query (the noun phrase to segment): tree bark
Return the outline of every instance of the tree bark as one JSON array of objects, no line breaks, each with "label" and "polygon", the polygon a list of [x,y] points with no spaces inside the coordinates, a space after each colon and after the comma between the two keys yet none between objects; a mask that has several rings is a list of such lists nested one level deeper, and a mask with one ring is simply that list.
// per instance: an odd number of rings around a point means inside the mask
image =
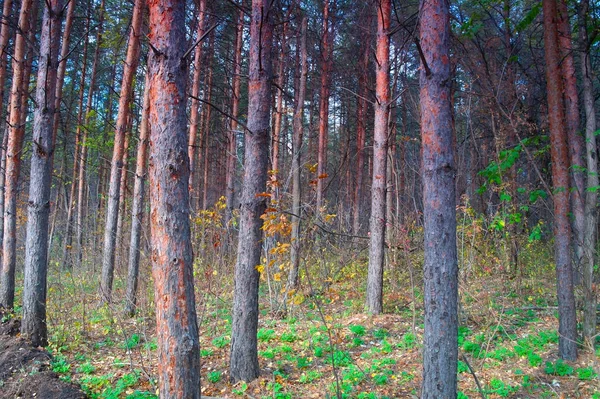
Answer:
[{"label": "tree bark", "polygon": [[15,41],[13,61],[13,74],[9,120],[8,140],[6,152],[4,229],[2,268],[0,272],[0,305],[8,309],[12,309],[14,304],[15,286],[16,244],[16,219],[18,182],[21,165],[21,151],[23,142],[24,130],[21,125],[25,120],[26,106],[26,86],[23,82],[29,82],[26,64],[27,37],[30,31],[35,24],[35,12],[34,0],[22,0],[19,18],[19,26]]},{"label": "tree bark", "polygon": [[193,258],[190,229],[189,192],[189,162],[187,149],[186,102],[187,60],[183,58],[186,43],[185,22],[185,0],[150,0],[149,36],[151,48],[148,64],[150,85],[149,102],[150,147],[149,160],[152,258],[152,271],[155,284],[155,294],[158,346],[158,370],[160,398],[200,399],[200,365],[199,342],[193,283]]},{"label": "tree bark", "polygon": [[450,17],[448,0],[422,0],[420,4],[420,44],[422,52],[420,75],[420,98],[423,179],[424,248],[424,336],[422,398],[455,398],[457,393],[457,337],[458,275],[456,237],[455,179],[454,140],[451,94],[451,83],[452,79],[449,50],[450,44]]},{"label": "tree bark", "polygon": [[565,360],[575,360],[577,356],[577,342],[575,301],[573,287],[573,278],[570,249],[570,238],[571,232],[568,215],[569,209],[569,156],[565,123],[565,111],[562,99],[563,87],[560,66],[560,56],[557,26],[558,21],[557,6],[557,0],[543,0],[544,26],[544,48],[546,64],[546,75],[548,110],[548,117],[550,129],[554,212],[555,256],[557,279],[557,292],[559,312],[559,356]]},{"label": "tree bark", "polygon": [[568,142],[568,147],[571,165],[571,185],[573,189],[570,194],[573,217],[572,224],[573,235],[572,240],[574,248],[574,265],[573,269],[574,281],[580,283],[582,274],[581,263],[584,255],[585,211],[585,167],[583,154],[585,147],[583,137],[580,132],[579,102],[577,88],[577,79],[574,61],[571,30],[566,0],[557,1],[558,9],[558,32],[561,61],[560,65],[564,86],[563,96],[565,107],[565,124]]},{"label": "tree bark", "polygon": [[[188,149],[188,156],[190,160],[190,180],[189,184],[190,190],[190,196],[192,199],[192,204],[195,196],[198,195],[195,185],[197,173],[196,168],[196,162],[198,158],[197,133],[201,120],[199,117],[199,103],[198,99],[200,95],[200,84],[203,43],[199,43],[196,48],[194,58],[194,71],[192,81],[192,92],[190,118]],[[203,36],[206,29],[206,0],[200,0],[199,5],[198,18],[197,41]]]},{"label": "tree bark", "polygon": [[330,26],[329,13],[330,0],[324,0],[323,5],[323,29],[321,41],[322,45],[321,51],[322,63],[319,113],[319,126],[317,163],[318,161],[317,171],[316,213],[320,216],[323,206],[324,186],[327,176],[327,157],[328,135],[329,102],[330,90],[330,74],[332,65],[333,41],[333,30]]},{"label": "tree bark", "polygon": [[[121,86],[118,114],[116,124],[113,153],[111,164],[110,182],[107,206],[106,224],[104,234],[104,240],[102,270],[100,286],[101,302],[106,303],[111,301],[114,270],[116,243],[116,232],[118,219],[121,173],[125,137],[127,126],[127,118],[131,100],[133,80],[139,59],[141,29],[143,17],[144,0],[135,0],[131,30],[129,34],[129,39]],[[150,7],[157,7],[156,1],[152,4],[148,2]]]},{"label": "tree bark", "polygon": [[373,314],[380,314],[383,310],[382,296],[383,292],[383,276],[385,245],[386,213],[386,184],[388,140],[388,123],[390,98],[389,77],[389,51],[390,45],[388,33],[391,13],[391,0],[377,0],[377,37],[376,60],[376,94],[374,132],[373,155],[373,167],[371,195],[370,238],[366,299],[367,310]]},{"label": "tree bark", "polygon": [[306,84],[308,71],[306,38],[307,32],[307,17],[303,16],[301,24],[300,43],[300,61],[299,65],[300,71],[300,77],[298,85],[298,91],[296,107],[294,114],[293,125],[293,137],[292,178],[292,211],[291,222],[292,228],[290,240],[291,241],[290,256],[290,270],[288,278],[288,287],[293,289],[297,288],[299,281],[300,247],[301,210],[301,157],[303,130],[304,106],[306,94]]},{"label": "tree bark", "polygon": [[596,332],[596,294],[593,282],[593,276],[595,260],[595,248],[597,237],[597,201],[598,195],[596,189],[599,184],[597,158],[597,147],[596,134],[597,124],[594,103],[593,74],[588,44],[587,22],[589,7],[589,0],[581,0],[578,12],[579,20],[579,43],[581,63],[582,90],[586,124],[585,130],[586,144],[587,188],[585,194],[585,208],[584,243],[584,257],[582,263],[584,296],[583,334],[585,342],[592,347]]},{"label": "tree bark", "polygon": [[266,0],[253,0],[250,35],[248,127],[250,131],[246,133],[243,188],[241,199],[240,226],[237,261],[234,276],[235,286],[233,308],[232,334],[230,364],[230,377],[232,381],[251,381],[258,377],[259,373],[257,350],[258,297],[259,273],[256,267],[260,262],[263,233],[261,229],[262,223],[261,216],[266,208],[265,194],[269,153],[268,149],[270,124],[272,71],[271,66],[271,52],[273,37],[273,2]]},{"label": "tree bark", "polygon": [[132,213],[132,221],[129,252],[129,261],[126,294],[126,305],[125,314],[131,317],[135,314],[140,258],[140,242],[144,209],[144,186],[146,170],[146,165],[148,141],[148,130],[149,110],[150,106],[149,101],[149,85],[148,76],[146,79],[143,103],[136,163],[135,179],[133,196]]},{"label": "tree bark", "polygon": [[48,255],[48,229],[54,145],[52,124],[56,110],[55,102],[62,10],[62,0],[49,0],[44,10],[40,42],[33,135],[28,210],[23,299],[23,314],[20,334],[30,340],[33,346],[47,346],[46,307],[46,298]]},{"label": "tree bark", "polygon": [[240,10],[237,23],[235,52],[234,59],[234,72],[232,85],[233,89],[233,94],[231,112],[233,118],[230,119],[230,128],[228,134],[228,143],[226,175],[226,223],[227,225],[232,216],[234,204],[236,165],[237,151],[237,144],[236,140],[238,127],[237,119],[239,111],[241,75],[242,50],[244,13]]}]

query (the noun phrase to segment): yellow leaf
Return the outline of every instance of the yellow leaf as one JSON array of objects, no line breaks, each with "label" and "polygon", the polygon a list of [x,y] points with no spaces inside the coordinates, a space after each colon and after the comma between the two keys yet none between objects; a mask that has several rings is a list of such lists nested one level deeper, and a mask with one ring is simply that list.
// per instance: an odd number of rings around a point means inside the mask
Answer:
[{"label": "yellow leaf", "polygon": [[258,272],[262,274],[264,270],[264,265],[258,265],[256,266],[255,267],[255,268]]},{"label": "yellow leaf", "polygon": [[275,273],[273,276],[274,281],[281,281],[281,273]]}]

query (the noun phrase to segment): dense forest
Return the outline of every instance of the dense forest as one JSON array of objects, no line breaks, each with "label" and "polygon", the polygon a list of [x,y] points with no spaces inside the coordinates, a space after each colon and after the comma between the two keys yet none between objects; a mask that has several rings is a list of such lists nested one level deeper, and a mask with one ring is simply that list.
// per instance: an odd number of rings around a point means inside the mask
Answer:
[{"label": "dense forest", "polygon": [[600,398],[600,338],[597,332],[598,256],[598,105],[600,101],[600,3],[587,0],[47,0],[3,0],[0,30],[0,262],[0,398],[339,398]]}]

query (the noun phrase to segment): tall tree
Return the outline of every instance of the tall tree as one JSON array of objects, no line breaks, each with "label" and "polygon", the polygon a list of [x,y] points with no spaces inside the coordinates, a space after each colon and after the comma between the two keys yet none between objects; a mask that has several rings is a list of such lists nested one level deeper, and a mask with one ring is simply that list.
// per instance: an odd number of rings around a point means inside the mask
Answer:
[{"label": "tall tree", "polygon": [[186,40],[185,23],[185,0],[156,0],[148,2],[150,11],[149,34],[151,49],[148,62],[150,86],[149,100],[150,104],[150,150],[149,155],[151,248],[152,270],[155,286],[155,294],[158,347],[158,371],[160,398],[200,399],[200,365],[199,342],[193,283],[193,258],[190,229],[189,192],[189,162],[187,149],[186,102],[187,61],[184,57]]},{"label": "tall tree", "polygon": [[575,360],[577,356],[577,340],[575,302],[573,287],[573,276],[570,251],[571,250],[570,239],[571,231],[569,221],[569,156],[565,126],[565,111],[562,99],[563,87],[560,65],[561,60],[558,35],[558,27],[557,0],[543,0],[544,44],[544,49],[546,64],[546,76],[548,111],[551,150],[554,212],[555,255],[557,282],[557,292],[559,312],[559,356],[566,360]]},{"label": "tall tree", "polygon": [[149,103],[149,82],[147,75],[145,85],[141,120],[136,162],[136,166],[132,210],[132,220],[129,253],[129,261],[126,294],[126,308],[125,313],[130,316],[134,315],[136,307],[136,302],[139,270],[140,254],[140,241],[142,229],[142,221],[144,209],[144,183],[145,181],[149,126],[148,125],[150,104]]},{"label": "tall tree", "polygon": [[457,394],[457,381],[456,376],[458,349],[457,340],[458,273],[456,239],[455,174],[453,118],[451,97],[450,26],[449,0],[420,0],[420,44],[421,50],[420,95],[422,155],[423,212],[424,216],[424,337],[422,398],[454,398]]},{"label": "tall tree", "polygon": [[[106,224],[104,234],[102,273],[100,285],[101,298],[102,302],[111,302],[116,246],[116,235],[119,207],[122,162],[123,158],[125,137],[132,93],[132,86],[135,73],[139,60],[140,39],[143,16],[144,0],[135,0],[126,58],[124,66],[119,102],[119,107],[116,124],[113,152],[111,164],[110,182],[107,207]],[[151,8],[158,4],[149,4]]]},{"label": "tall tree", "polygon": [[233,381],[251,381],[258,377],[259,373],[257,350],[258,299],[259,272],[255,267],[260,264],[263,233],[261,229],[262,223],[261,216],[266,208],[265,194],[269,154],[268,150],[270,125],[272,68],[271,53],[273,34],[273,8],[277,2],[266,0],[252,0],[252,9],[249,50],[248,129],[245,139],[244,181],[241,199],[240,220],[237,259],[234,277],[235,285],[233,308],[232,334],[230,364],[230,376]]},{"label": "tall tree", "polygon": [[17,193],[21,164],[21,150],[23,142],[24,130],[20,124],[25,120],[24,115],[26,111],[26,101],[22,99],[27,97],[26,86],[23,82],[29,82],[29,75],[26,63],[27,37],[30,31],[35,24],[36,10],[35,0],[22,0],[21,5],[18,26],[14,49],[13,61],[13,74],[9,118],[8,141],[6,150],[5,183],[5,205],[2,268],[0,272],[0,306],[10,309],[14,306],[15,284],[16,249],[16,229]]},{"label": "tall tree", "polygon": [[324,184],[327,177],[327,152],[328,140],[329,118],[330,77],[333,61],[333,28],[330,23],[329,13],[330,1],[335,4],[335,0],[323,0],[323,30],[321,40],[321,56],[322,60],[321,71],[321,79],[319,111],[319,131],[317,160],[318,164],[317,169],[317,185],[316,200],[317,214],[320,214],[323,203],[323,199],[325,186]]},{"label": "tall tree", "polygon": [[[196,164],[198,156],[197,136],[198,128],[201,122],[199,115],[199,101],[201,82],[200,83],[201,73],[201,67],[203,51],[202,42],[197,44],[194,59],[194,71],[192,81],[192,90],[189,132],[188,155],[190,162],[190,195],[193,199],[195,195],[200,195],[196,191],[195,177],[197,176],[196,168]],[[198,17],[197,40],[201,40],[204,35],[206,28],[206,0],[200,0],[198,10]]]},{"label": "tall tree", "polygon": [[46,297],[48,254],[48,225],[50,206],[50,192],[54,151],[53,122],[56,106],[55,102],[61,22],[63,7],[63,0],[49,0],[44,8],[40,42],[33,134],[28,209],[23,300],[23,314],[21,328],[21,334],[29,339],[34,346],[47,346],[46,309]]},{"label": "tall tree", "polygon": [[226,174],[226,216],[227,222],[231,219],[234,205],[235,183],[237,148],[237,144],[236,140],[238,125],[237,119],[239,111],[241,78],[242,56],[244,12],[240,10],[238,15],[238,19],[236,29],[236,36],[234,62],[234,72],[232,80],[232,99],[231,114],[233,118],[230,119],[230,128],[228,134],[228,144]]},{"label": "tall tree", "polygon": [[377,0],[377,36],[376,59],[376,93],[373,152],[373,164],[371,198],[370,239],[366,300],[367,308],[370,313],[378,314],[383,311],[382,295],[383,291],[383,276],[385,247],[387,166],[388,148],[388,121],[390,101],[389,56],[390,48],[389,29],[391,10],[391,0]]},{"label": "tall tree", "polygon": [[[598,176],[596,131],[597,126],[594,102],[593,69],[592,70],[588,33],[587,35],[589,0],[581,0],[578,11],[579,30],[578,35],[578,43],[580,52],[583,102],[586,123],[585,127],[587,182],[587,188],[597,187],[600,183]],[[584,304],[583,335],[588,344],[592,344],[596,334],[596,298],[594,284],[595,247],[597,236],[597,221],[598,217],[597,206],[598,195],[596,189],[588,189],[585,193],[585,202],[584,249],[584,257],[582,264],[584,291]]]},{"label": "tall tree", "polygon": [[291,236],[290,263],[290,272],[288,278],[288,287],[293,288],[297,288],[299,281],[300,245],[301,203],[301,157],[303,130],[304,107],[308,69],[306,40],[307,30],[307,16],[302,17],[300,36],[300,61],[299,65],[300,73],[296,106],[293,121],[293,132],[292,147],[293,151],[291,168],[292,172],[292,215],[291,219],[292,227]]}]

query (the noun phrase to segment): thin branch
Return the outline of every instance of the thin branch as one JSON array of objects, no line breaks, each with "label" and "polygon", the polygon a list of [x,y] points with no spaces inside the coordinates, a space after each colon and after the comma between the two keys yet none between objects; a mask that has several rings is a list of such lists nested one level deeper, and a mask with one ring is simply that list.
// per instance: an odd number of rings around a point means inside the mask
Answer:
[{"label": "thin branch", "polygon": [[248,126],[230,114],[224,111],[220,108],[210,102],[195,96],[188,94],[189,97],[209,106],[218,112],[222,115],[234,121],[246,131],[251,134],[253,134],[253,133],[248,127]]}]

